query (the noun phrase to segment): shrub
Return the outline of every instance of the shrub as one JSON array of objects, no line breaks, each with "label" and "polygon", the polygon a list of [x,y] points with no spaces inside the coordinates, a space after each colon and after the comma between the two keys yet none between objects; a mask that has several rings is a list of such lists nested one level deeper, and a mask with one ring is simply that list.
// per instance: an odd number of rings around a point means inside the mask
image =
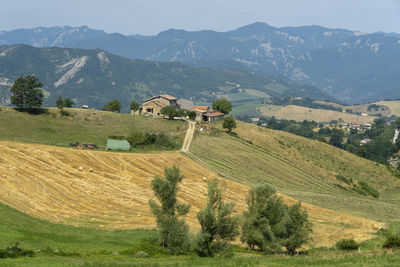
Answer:
[{"label": "shrub", "polygon": [[390,234],[388,234],[385,241],[383,245],[383,248],[391,249],[394,248],[400,248],[400,233],[396,235]]},{"label": "shrub", "polygon": [[232,255],[232,249],[229,242],[234,240],[239,234],[239,217],[232,214],[233,213],[234,203],[225,203],[222,199],[222,189],[217,178],[208,183],[208,193],[207,206],[197,213],[197,218],[201,226],[201,230],[198,234],[196,240],[196,249],[199,256],[209,256],[213,257],[216,253],[220,253],[226,256]]},{"label": "shrub", "polygon": [[166,167],[164,171],[164,177],[158,176],[154,177],[151,183],[151,186],[158,201],[150,200],[149,203],[150,208],[157,221],[157,226],[160,232],[160,236],[161,246],[168,250],[171,254],[185,254],[190,250],[189,233],[189,228],[183,219],[178,218],[185,215],[189,212],[190,206],[191,205],[178,202],[177,198],[178,184],[184,177],[178,167],[174,165],[170,168]]},{"label": "shrub", "polygon": [[355,250],[359,248],[359,244],[353,239],[340,239],[335,245],[336,248],[342,250]]},{"label": "shrub", "polygon": [[349,179],[348,179],[342,175],[338,174],[340,175],[336,175],[337,180],[341,181],[347,184],[352,184],[352,182],[353,182],[351,178]]},{"label": "shrub", "polygon": [[31,257],[35,254],[33,250],[23,249],[19,247],[19,242],[17,242],[14,246],[10,247],[8,247],[5,249],[0,249],[0,258],[14,258],[27,256]]}]

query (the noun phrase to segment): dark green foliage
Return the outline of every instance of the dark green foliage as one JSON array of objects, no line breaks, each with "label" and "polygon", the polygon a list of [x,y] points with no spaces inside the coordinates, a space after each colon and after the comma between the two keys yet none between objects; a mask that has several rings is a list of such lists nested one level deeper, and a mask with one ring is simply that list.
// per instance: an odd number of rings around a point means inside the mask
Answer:
[{"label": "dark green foliage", "polygon": [[225,117],[223,123],[223,127],[224,129],[228,129],[228,133],[231,133],[234,128],[236,128],[236,122],[234,118],[232,117]]},{"label": "dark green foliage", "polygon": [[374,197],[375,198],[379,198],[379,192],[375,189],[372,187],[367,183],[363,181],[360,181],[359,184],[354,186],[354,190],[358,193],[365,196],[370,195]]},{"label": "dark green foliage", "polygon": [[178,111],[175,107],[171,106],[167,106],[161,109],[161,114],[166,116],[170,119],[174,119],[173,118],[178,116]]},{"label": "dark green foliage", "polygon": [[344,133],[343,132],[342,130],[334,129],[333,128],[331,137],[328,143],[339,148],[342,148],[343,138]]},{"label": "dark green foliage", "polygon": [[190,206],[189,204],[179,203],[177,199],[178,183],[181,182],[184,177],[177,166],[173,166],[170,168],[166,167],[164,171],[164,177],[157,176],[151,181],[151,186],[158,201],[150,200],[149,203],[151,210],[157,220],[157,226],[160,232],[160,240],[162,247],[166,248],[171,254],[184,254],[188,252],[190,248],[189,239],[189,229],[183,218],[182,220],[178,217],[185,215],[189,212]]},{"label": "dark green foliage", "polygon": [[189,114],[188,115],[189,119],[194,120],[195,120],[196,116],[196,112],[195,111],[191,111],[187,113]]},{"label": "dark green foliage", "polygon": [[338,174],[337,176],[336,174],[336,177],[338,180],[347,184],[352,184],[353,182],[354,181],[350,178],[351,179],[348,179],[342,175]]},{"label": "dark green foliage", "polygon": [[139,254],[143,254],[139,252],[143,252],[152,257],[159,255],[168,255],[168,251],[163,247],[159,245],[159,239],[156,237],[148,237],[146,238],[140,239],[138,243],[134,246],[121,252],[121,254],[132,255],[133,255],[137,256],[138,252]]},{"label": "dark green foliage", "polygon": [[239,234],[239,217],[232,215],[234,204],[232,203],[225,203],[222,199],[222,190],[217,178],[208,183],[208,192],[207,207],[197,213],[197,217],[201,226],[201,230],[196,237],[196,249],[199,256],[204,256],[213,257],[217,253],[225,253],[232,249],[229,242],[234,240]]},{"label": "dark green foliage", "polygon": [[249,193],[249,198],[247,202],[249,210],[243,213],[244,221],[242,228],[242,232],[241,241],[245,243],[252,249],[256,247],[268,254],[279,252],[282,246],[286,248],[287,253],[291,255],[304,244],[311,240],[310,235],[312,231],[312,225],[308,219],[308,214],[306,210],[302,210],[300,202],[289,207],[283,203],[282,198],[277,196],[275,190],[266,185],[251,189]]},{"label": "dark green foliage", "polygon": [[40,89],[43,85],[35,76],[31,75],[26,75],[28,76],[19,77],[14,83],[11,89],[12,94],[10,98],[12,104],[16,106],[22,110],[31,110],[35,109],[40,108],[43,103],[43,98],[44,96],[42,90]]},{"label": "dark green foliage", "polygon": [[134,111],[135,113],[138,109],[139,111],[140,105],[138,102],[135,101],[132,101],[130,105],[130,110]]},{"label": "dark green foliage", "polygon": [[242,230],[241,241],[247,244],[250,249],[255,249],[255,247],[269,254],[280,251],[281,247],[280,241],[284,237],[285,225],[286,207],[281,198],[276,195],[276,191],[267,185],[251,188],[247,202],[248,210],[243,213],[244,223],[243,221]]},{"label": "dark green foliage", "polygon": [[109,102],[105,105],[104,104],[103,110],[106,111],[116,112],[120,113],[121,109],[121,105],[119,101],[117,100],[113,100]]},{"label": "dark green foliage", "polygon": [[396,234],[388,233],[386,237],[386,239],[382,247],[384,248],[391,249],[400,249],[400,233]]},{"label": "dark green foliage", "polygon": [[336,248],[342,250],[357,250],[359,248],[359,244],[353,239],[340,239],[335,245]]},{"label": "dark green foliage", "polygon": [[8,247],[5,249],[0,249],[0,258],[11,258],[24,257],[28,256],[31,257],[35,254],[33,250],[23,249],[19,247],[19,242],[17,242],[14,246],[10,247]]},{"label": "dark green foliage", "polygon": [[[163,133],[145,133],[135,130],[133,130],[126,139],[131,145],[133,147],[137,147],[135,148],[146,146],[158,146],[165,149],[172,149],[176,148],[178,144],[176,138],[172,137],[170,137],[167,135]],[[125,137],[122,138],[125,139]]]},{"label": "dark green foliage", "polygon": [[63,98],[59,96],[56,101],[56,107],[60,109],[65,108],[63,107],[70,108],[74,105],[74,104],[73,100],[67,98]]},{"label": "dark green foliage", "polygon": [[311,240],[312,224],[309,220],[307,211],[301,209],[301,203],[297,203],[289,207],[287,217],[285,223],[285,236],[282,243],[286,250],[289,255],[293,255],[297,249],[301,247],[304,244]]},{"label": "dark green foliage", "polygon": [[212,108],[217,111],[225,114],[229,114],[229,113],[232,109],[232,103],[225,99],[220,99],[218,100],[213,102],[212,104]]}]

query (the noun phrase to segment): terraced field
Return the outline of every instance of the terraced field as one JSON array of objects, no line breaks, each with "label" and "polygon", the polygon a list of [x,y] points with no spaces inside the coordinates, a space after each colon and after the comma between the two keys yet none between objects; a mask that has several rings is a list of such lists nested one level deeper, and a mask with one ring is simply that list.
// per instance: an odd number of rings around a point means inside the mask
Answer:
[{"label": "terraced field", "polygon": [[[400,180],[383,166],[358,157],[329,145],[283,132],[265,129],[251,124],[239,123],[238,128],[234,130],[240,138],[236,138],[217,131],[206,133],[198,133],[192,144],[191,152],[198,158],[214,169],[226,174],[227,178],[244,184],[254,185],[264,183],[271,184],[280,192],[302,201],[323,207],[380,221],[397,220],[400,216],[400,203],[399,198],[386,198],[384,194],[400,187]],[[336,175],[341,175],[354,181],[363,181],[367,182],[381,192],[381,198],[377,199],[360,195],[345,184],[337,180]],[[343,189],[337,185],[342,184]]]},{"label": "terraced field", "polygon": [[[180,187],[179,199],[193,205],[186,219],[193,230],[198,228],[195,213],[205,205],[207,187],[204,181],[217,176],[215,172],[209,170],[178,152],[145,154],[117,153],[94,151],[82,151],[51,146],[0,141],[1,156],[0,161],[0,201],[27,214],[54,222],[82,226],[97,227],[107,229],[155,228],[155,222],[146,203],[153,196],[150,186],[151,179],[156,175],[162,175],[164,167],[178,164],[186,177]],[[384,225],[375,221],[321,208],[308,204],[302,204],[308,210],[314,225],[314,244],[327,246],[333,244],[337,239],[354,237],[359,241],[370,238],[374,227],[378,228]],[[239,183],[221,178],[225,189],[225,198],[236,203],[236,212],[241,213],[246,207],[245,202],[249,187]],[[232,169],[238,169],[238,176],[245,173],[237,168],[237,163],[232,158],[224,164],[231,164]],[[269,177],[279,174],[279,166],[275,166]],[[254,165],[261,170],[262,166],[254,159],[248,166]],[[284,195],[285,203],[295,203],[294,199]],[[253,174],[246,173],[249,177],[248,181],[252,181],[259,172]],[[238,148],[235,140],[231,149]],[[301,183],[297,181],[297,187],[301,188]],[[221,138],[222,143],[227,138]],[[215,158],[214,154],[208,157]],[[244,158],[249,158],[245,153]]]}]

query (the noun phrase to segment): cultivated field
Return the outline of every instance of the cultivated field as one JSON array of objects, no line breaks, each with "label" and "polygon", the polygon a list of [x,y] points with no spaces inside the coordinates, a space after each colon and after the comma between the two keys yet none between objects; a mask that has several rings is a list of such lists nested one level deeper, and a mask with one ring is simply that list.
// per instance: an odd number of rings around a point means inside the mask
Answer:
[{"label": "cultivated field", "polygon": [[396,101],[384,101],[378,102],[375,104],[382,105],[389,107],[391,111],[390,115],[400,116],[400,101],[398,100]]},{"label": "cultivated field", "polygon": [[283,106],[265,105],[257,109],[261,115],[266,116],[272,117],[273,116],[278,119],[301,121],[306,120],[320,122],[329,122],[333,120],[339,121],[341,119],[346,123],[358,122],[361,123],[371,123],[377,117],[369,116],[359,116],[354,114],[346,113],[330,110],[320,109],[316,109],[300,106],[293,105]]},{"label": "cultivated field", "polygon": [[[94,151],[79,151],[72,149],[30,144],[1,141],[0,175],[0,201],[27,214],[54,222],[82,226],[96,227],[106,229],[126,229],[143,228],[154,229],[155,221],[149,210],[147,202],[153,196],[150,186],[151,179],[156,175],[161,175],[165,166],[178,165],[186,177],[180,187],[179,199],[193,205],[186,219],[193,230],[199,227],[195,213],[205,205],[207,187],[205,180],[212,179],[216,174],[179,153],[142,154],[117,153]],[[314,244],[318,246],[330,246],[339,238],[355,237],[358,241],[370,238],[374,225],[380,227],[384,225],[374,221],[318,207],[304,203],[314,224]],[[248,186],[224,179],[225,199],[236,202],[236,212],[244,211]],[[232,162],[232,169],[238,171],[242,168],[236,168],[239,162]],[[295,203],[294,199],[285,196],[286,203]],[[248,167],[250,172],[254,162],[249,162]],[[277,172],[282,166],[276,166]],[[303,181],[310,184],[314,181]],[[233,150],[237,144],[233,143]],[[221,138],[223,143],[226,138]]]},{"label": "cultivated field", "polygon": [[[396,188],[400,188],[400,179],[394,176],[385,166],[366,160],[344,151],[320,142],[300,137],[284,132],[266,129],[249,124],[238,122],[238,128],[234,130],[240,138],[236,138],[217,131],[212,131],[208,133],[198,133],[192,144],[191,151],[194,155],[213,168],[227,175],[227,178],[241,183],[251,185],[267,183],[275,187],[280,192],[302,201],[323,207],[359,216],[382,221],[398,220],[400,216],[400,199],[392,197],[386,198],[385,193],[397,194]],[[381,192],[381,197],[377,199],[360,195],[336,178],[336,175],[341,175],[356,182],[361,181],[366,182]],[[341,183],[343,188],[339,187]]]}]

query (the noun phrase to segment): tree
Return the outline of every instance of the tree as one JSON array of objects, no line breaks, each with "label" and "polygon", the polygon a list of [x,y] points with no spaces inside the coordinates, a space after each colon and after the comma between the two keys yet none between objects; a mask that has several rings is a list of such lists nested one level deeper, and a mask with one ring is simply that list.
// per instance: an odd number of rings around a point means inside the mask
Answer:
[{"label": "tree", "polygon": [[188,113],[189,119],[194,120],[196,119],[196,112],[195,111],[191,111],[189,112]]},{"label": "tree", "polygon": [[329,143],[330,144],[339,148],[343,147],[342,146],[343,138],[343,131],[335,129],[334,130],[333,128],[332,133]]},{"label": "tree", "polygon": [[69,108],[73,108],[71,107],[75,104],[74,101],[68,98],[65,98],[64,101],[64,107]]},{"label": "tree", "polygon": [[290,207],[283,203],[282,198],[276,195],[276,191],[267,185],[263,185],[250,190],[249,197],[247,202],[248,206],[248,211],[243,212],[244,221],[242,229],[241,241],[247,244],[250,249],[257,247],[266,253],[272,253],[280,251],[283,245],[286,249],[288,254],[293,255],[296,249],[305,243],[310,240],[310,235],[312,231],[312,225],[308,220],[308,216],[307,211],[300,209],[301,205],[300,203],[295,204]]},{"label": "tree", "polygon": [[247,244],[250,249],[255,249],[255,247],[266,253],[273,253],[281,250],[281,244],[285,234],[285,222],[287,206],[283,203],[282,198],[277,196],[274,189],[267,185],[259,186],[250,190],[248,200],[247,199],[248,211],[243,212],[244,223],[243,221],[242,230],[241,241]]},{"label": "tree", "polygon": [[282,244],[286,248],[288,255],[294,255],[296,249],[301,247],[304,244],[311,240],[312,227],[312,223],[308,219],[308,214],[306,210],[301,210],[301,203],[297,203],[290,206],[288,209],[287,217],[285,223],[285,237]]},{"label": "tree", "polygon": [[167,106],[161,109],[161,114],[165,115],[166,117],[167,115],[169,119],[173,119],[174,117],[178,116],[178,112],[176,108],[172,106]]},{"label": "tree", "polygon": [[40,108],[43,103],[43,98],[44,96],[42,90],[40,89],[43,85],[36,77],[32,75],[27,76],[19,77],[14,83],[11,89],[12,94],[10,98],[12,104],[23,110],[27,110],[29,111],[35,109]]},{"label": "tree", "polygon": [[189,244],[189,228],[183,219],[179,219],[179,217],[185,215],[189,212],[190,206],[189,204],[179,203],[177,199],[178,183],[181,182],[184,177],[177,166],[173,166],[170,168],[166,167],[164,171],[164,177],[157,176],[152,180],[151,185],[158,202],[150,200],[149,203],[151,210],[157,220],[157,226],[160,231],[161,238],[161,245],[173,254],[184,254],[188,252],[190,247]]},{"label": "tree", "polygon": [[216,101],[215,100],[212,104],[212,107],[213,109],[225,114],[229,114],[229,113],[232,109],[232,103],[225,99],[221,99]]},{"label": "tree", "polygon": [[197,234],[197,251],[200,256],[214,256],[216,252],[227,250],[231,248],[228,241],[233,241],[239,234],[239,217],[232,215],[234,204],[232,203],[225,203],[222,199],[222,191],[218,179],[208,182],[208,193],[207,206],[196,214],[202,230]]},{"label": "tree", "polygon": [[236,122],[234,118],[232,117],[226,117],[223,122],[223,127],[224,129],[228,129],[228,133],[231,133],[232,129],[236,128]]},{"label": "tree", "polygon": [[121,105],[119,101],[117,100],[113,100],[109,102],[105,105],[104,104],[103,110],[105,111],[109,111],[116,112],[120,113],[121,107]]},{"label": "tree", "polygon": [[130,105],[130,110],[134,111],[135,113],[138,109],[139,111],[140,105],[138,102],[135,101],[132,101]]}]

